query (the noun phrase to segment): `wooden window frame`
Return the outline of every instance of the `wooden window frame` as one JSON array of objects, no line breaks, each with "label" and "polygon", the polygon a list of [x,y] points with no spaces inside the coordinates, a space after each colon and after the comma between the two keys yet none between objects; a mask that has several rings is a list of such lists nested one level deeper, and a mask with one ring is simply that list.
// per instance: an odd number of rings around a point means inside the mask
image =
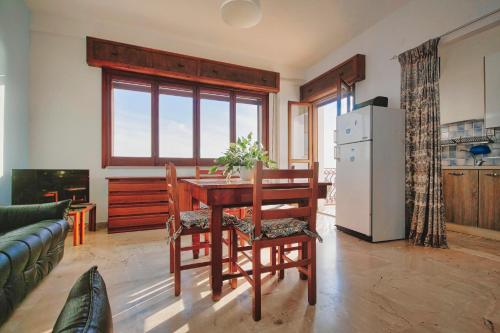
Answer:
[{"label": "wooden window frame", "polygon": [[[269,93],[249,91],[221,86],[217,86],[188,81],[172,79],[156,76],[103,68],[102,73],[102,169],[111,166],[164,166],[168,161],[180,166],[208,166],[214,163],[213,158],[200,158],[200,90],[212,90],[229,93],[230,99],[230,142],[236,142],[236,100],[238,96],[258,98],[262,100],[261,126],[262,128],[261,141],[266,150],[268,149],[269,133]],[[151,87],[151,157],[126,157],[112,156],[112,82],[116,78],[127,82],[150,83]],[[159,93],[161,85],[177,86],[192,89],[193,93],[193,158],[187,158],[159,157]]]}]

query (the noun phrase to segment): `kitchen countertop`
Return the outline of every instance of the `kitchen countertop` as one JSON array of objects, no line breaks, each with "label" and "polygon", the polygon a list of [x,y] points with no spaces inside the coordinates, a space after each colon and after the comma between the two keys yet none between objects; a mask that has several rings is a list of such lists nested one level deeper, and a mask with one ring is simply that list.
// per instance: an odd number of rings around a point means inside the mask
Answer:
[{"label": "kitchen countertop", "polygon": [[474,170],[500,170],[500,165],[484,165],[482,166],[442,166],[442,169],[445,170],[465,170],[469,169]]}]

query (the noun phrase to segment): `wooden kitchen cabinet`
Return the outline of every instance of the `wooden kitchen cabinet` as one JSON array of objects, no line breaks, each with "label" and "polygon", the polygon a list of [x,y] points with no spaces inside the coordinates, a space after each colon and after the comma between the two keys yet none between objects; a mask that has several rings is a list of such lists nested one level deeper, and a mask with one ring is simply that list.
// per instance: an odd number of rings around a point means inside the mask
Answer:
[{"label": "wooden kitchen cabinet", "polygon": [[479,205],[478,186],[479,181],[478,170],[443,170],[443,189],[446,212],[446,218],[448,222],[463,225],[477,227],[478,225],[478,209]]},{"label": "wooden kitchen cabinet", "polygon": [[491,229],[500,231],[500,170],[479,170],[479,227],[482,228]]}]

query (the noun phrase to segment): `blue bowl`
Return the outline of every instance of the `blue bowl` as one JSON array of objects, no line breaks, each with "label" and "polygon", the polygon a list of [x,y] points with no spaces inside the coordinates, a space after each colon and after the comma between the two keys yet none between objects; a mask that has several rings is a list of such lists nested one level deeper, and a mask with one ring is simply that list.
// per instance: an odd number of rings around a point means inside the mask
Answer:
[{"label": "blue bowl", "polygon": [[472,155],[487,154],[491,153],[491,151],[488,145],[478,145],[470,148],[470,152]]}]

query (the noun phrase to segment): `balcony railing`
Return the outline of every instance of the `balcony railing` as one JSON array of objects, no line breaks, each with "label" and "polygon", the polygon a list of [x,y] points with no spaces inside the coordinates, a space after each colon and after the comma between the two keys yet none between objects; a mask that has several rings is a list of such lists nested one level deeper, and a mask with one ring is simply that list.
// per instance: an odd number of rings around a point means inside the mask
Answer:
[{"label": "balcony railing", "polygon": [[336,191],[336,185],[335,181],[336,175],[336,169],[334,168],[325,168],[323,172],[323,177],[324,181],[329,183],[332,184],[327,187],[327,196],[325,202],[326,205],[335,205]]}]

